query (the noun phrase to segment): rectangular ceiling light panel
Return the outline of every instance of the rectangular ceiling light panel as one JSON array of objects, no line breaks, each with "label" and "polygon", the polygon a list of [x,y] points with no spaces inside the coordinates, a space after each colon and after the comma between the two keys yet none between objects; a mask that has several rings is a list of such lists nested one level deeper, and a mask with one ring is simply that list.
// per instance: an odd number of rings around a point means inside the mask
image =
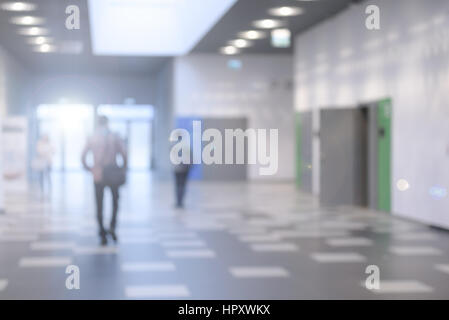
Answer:
[{"label": "rectangular ceiling light panel", "polygon": [[93,54],[98,55],[156,56],[175,56],[187,54],[221,18],[237,0],[106,0],[89,0],[89,13]]}]

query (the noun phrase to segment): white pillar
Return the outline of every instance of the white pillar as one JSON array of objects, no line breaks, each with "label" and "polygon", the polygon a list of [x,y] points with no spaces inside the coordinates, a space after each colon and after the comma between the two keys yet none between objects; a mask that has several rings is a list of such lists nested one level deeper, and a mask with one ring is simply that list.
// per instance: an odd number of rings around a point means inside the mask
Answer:
[{"label": "white pillar", "polygon": [[2,136],[2,121],[6,113],[5,80],[5,72],[4,53],[2,47],[0,47],[0,214],[4,213],[5,206],[5,202],[3,182],[4,177],[3,172],[3,165],[2,167],[3,158],[2,143],[3,145]]},{"label": "white pillar", "polygon": [[0,214],[4,213],[5,209],[3,182],[3,168],[2,163],[3,159],[2,142],[2,116],[0,113]]}]

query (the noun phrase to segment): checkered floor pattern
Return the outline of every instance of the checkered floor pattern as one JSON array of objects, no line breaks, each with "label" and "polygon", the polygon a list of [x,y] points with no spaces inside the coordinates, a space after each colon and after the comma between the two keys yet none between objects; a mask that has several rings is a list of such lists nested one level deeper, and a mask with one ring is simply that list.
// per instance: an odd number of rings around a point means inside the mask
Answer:
[{"label": "checkered floor pattern", "polygon": [[[43,198],[35,192],[7,194],[7,214],[0,215],[0,299],[364,299],[449,299],[449,232],[435,230],[421,224],[399,219],[383,213],[360,208],[346,207],[331,208],[321,207],[314,197],[299,192],[292,183],[190,183],[185,211],[173,208],[173,185],[168,182],[160,182],[147,175],[137,174],[131,177],[128,185],[122,191],[117,245],[110,241],[107,247],[99,247],[94,210],[92,188],[89,177],[79,174],[54,177],[52,195]],[[80,269],[80,290],[68,290],[66,267],[73,264]],[[371,265],[379,267],[380,289],[366,289],[366,268]],[[105,211],[110,211],[108,194]]]}]

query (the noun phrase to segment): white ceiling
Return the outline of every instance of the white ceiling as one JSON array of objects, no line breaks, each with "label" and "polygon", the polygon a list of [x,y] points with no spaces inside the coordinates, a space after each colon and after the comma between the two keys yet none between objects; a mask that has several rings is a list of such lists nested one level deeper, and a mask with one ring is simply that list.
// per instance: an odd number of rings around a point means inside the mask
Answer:
[{"label": "white ceiling", "polygon": [[187,54],[223,16],[237,0],[132,0],[89,0],[88,4],[91,33],[92,50],[94,55],[139,56],[175,56]]}]

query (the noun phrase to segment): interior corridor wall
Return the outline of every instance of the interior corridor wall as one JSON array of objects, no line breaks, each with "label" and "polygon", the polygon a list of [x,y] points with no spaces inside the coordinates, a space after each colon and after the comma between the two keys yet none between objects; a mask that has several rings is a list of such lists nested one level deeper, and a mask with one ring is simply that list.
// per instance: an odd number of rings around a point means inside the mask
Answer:
[{"label": "interior corridor wall", "polygon": [[154,88],[156,81],[155,77],[142,75],[106,75],[84,74],[43,74],[33,76],[33,84],[32,99],[33,105],[59,103],[62,99],[66,99],[68,103],[83,103],[95,105],[104,104],[123,104],[125,99],[129,98],[133,98],[136,104],[154,104],[156,100]]},{"label": "interior corridor wall", "polygon": [[0,76],[1,86],[2,106],[4,112],[9,115],[22,115],[26,114],[30,101],[31,83],[31,75],[23,65],[8,52],[0,47]]},{"label": "interior corridor wall", "polygon": [[7,51],[0,46],[0,112],[4,115],[21,115],[26,113],[30,101],[31,83],[31,76],[27,69]]},{"label": "interior corridor wall", "polygon": [[[396,214],[422,221],[430,224],[449,227],[449,197],[447,193],[449,180],[449,83],[449,2],[445,0],[375,0],[353,5],[343,12],[296,37],[295,42],[295,107],[297,111],[312,110],[317,114],[316,110],[325,107],[347,107],[388,97],[392,98],[392,211]],[[381,29],[370,31],[365,26],[365,7],[370,4],[379,5]],[[408,189],[401,191],[395,186],[401,178],[409,183]],[[319,164],[319,154],[314,149],[314,167]],[[312,173],[319,176],[319,168]],[[315,130],[320,128],[315,122]]]},{"label": "interior corridor wall", "polygon": [[[4,51],[0,46],[0,129],[2,126],[2,120],[4,119],[6,112],[6,93],[5,80],[6,76],[4,56]],[[4,213],[5,207],[4,189],[3,184],[3,172],[2,157],[0,156],[0,214]],[[2,145],[0,142],[0,155],[3,153],[2,149]],[[2,130],[0,130],[0,141],[2,138]]]},{"label": "interior corridor wall", "polygon": [[292,72],[293,58],[288,55],[251,55],[225,56],[217,54],[195,54],[175,59],[174,98],[174,111],[176,116],[190,117],[229,118],[245,117],[248,121],[248,128],[261,129],[279,129],[279,161],[278,172],[272,176],[260,176],[257,164],[248,166],[248,175],[249,179],[293,180],[295,175],[295,155],[294,142],[295,138],[292,79]]},{"label": "interior corridor wall", "polygon": [[[24,114],[27,108],[30,89],[30,80],[29,75],[25,68],[5,50],[0,45],[0,128],[2,120],[8,115]],[[4,198],[3,177],[2,158],[0,155],[0,213],[4,210]],[[0,154],[2,154],[1,143],[0,144]],[[2,133],[0,129],[0,141]]]}]

